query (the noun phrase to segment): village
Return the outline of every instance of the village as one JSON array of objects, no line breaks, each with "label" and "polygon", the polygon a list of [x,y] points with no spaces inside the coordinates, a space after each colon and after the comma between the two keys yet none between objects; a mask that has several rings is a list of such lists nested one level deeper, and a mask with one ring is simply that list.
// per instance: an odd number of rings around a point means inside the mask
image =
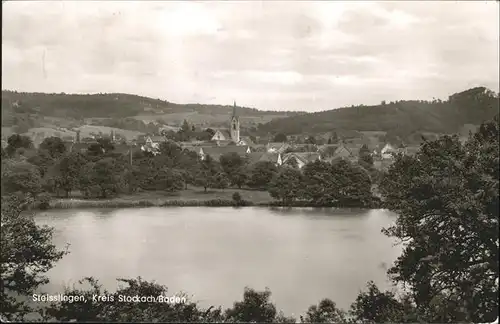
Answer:
[{"label": "village", "polygon": [[163,134],[150,134],[140,135],[135,139],[128,141],[112,130],[109,135],[99,135],[90,137],[80,138],[80,132],[76,130],[76,137],[63,137],[67,151],[84,153],[93,144],[97,143],[98,138],[108,138],[114,146],[114,152],[129,156],[131,161],[136,152],[147,152],[154,156],[160,153],[160,143],[169,141],[174,142],[183,149],[194,152],[203,160],[208,155],[217,161],[223,155],[229,153],[235,153],[247,159],[250,164],[262,161],[268,161],[273,163],[277,166],[293,166],[300,169],[308,163],[318,160],[330,162],[340,159],[347,160],[353,163],[358,163],[363,150],[369,154],[373,161],[373,167],[378,170],[385,170],[394,160],[395,154],[399,153],[411,155],[415,154],[419,147],[415,145],[406,145],[400,141],[396,143],[387,142],[374,144],[367,141],[356,139],[334,139],[328,138],[327,143],[304,143],[305,137],[300,144],[300,135],[292,135],[286,136],[286,141],[274,142],[269,140],[264,144],[261,138],[240,134],[240,117],[234,102],[232,114],[228,122],[228,128],[216,128],[211,131],[210,138],[206,140],[191,139],[187,141],[176,141],[170,138],[166,132],[160,132]]}]

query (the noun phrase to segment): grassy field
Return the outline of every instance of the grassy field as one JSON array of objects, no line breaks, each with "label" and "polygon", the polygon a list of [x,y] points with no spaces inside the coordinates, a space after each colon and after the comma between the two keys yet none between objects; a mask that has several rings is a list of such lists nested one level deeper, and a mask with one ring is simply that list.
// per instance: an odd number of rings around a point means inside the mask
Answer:
[{"label": "grassy field", "polygon": [[[139,135],[144,134],[140,132],[110,127],[91,125],[85,125],[72,130],[67,129],[60,127],[42,127],[32,128],[27,132],[22,134],[29,136],[37,146],[45,139],[52,136],[64,138],[65,136],[76,137],[76,129],[81,130],[81,138],[89,137],[93,134],[99,134],[99,132],[106,135],[110,134],[112,130],[117,134],[120,134],[128,140],[136,139]],[[2,127],[2,138],[6,138],[13,134],[11,128]]]},{"label": "grassy field", "polygon": [[257,204],[269,203],[273,200],[267,191],[262,191],[243,189],[230,188],[222,190],[208,190],[206,194],[203,188],[191,187],[186,190],[173,194],[159,191],[155,192],[140,192],[130,195],[123,195],[108,199],[83,199],[81,195],[77,192],[73,193],[71,198],[56,198],[52,200],[50,204],[51,208],[93,208],[100,207],[104,208],[109,207],[117,208],[157,206],[174,204],[178,201],[180,206],[196,205],[199,202],[214,200],[223,200],[231,201],[234,192],[239,192],[242,199]]},{"label": "grassy field", "polygon": [[136,138],[143,133],[136,131],[122,129],[104,126],[90,125],[85,125],[78,128],[81,132],[81,138],[90,136],[91,133],[97,134],[101,132],[108,135],[114,130],[115,134],[119,134],[126,138],[127,140],[131,140]]},{"label": "grassy field", "polygon": [[[134,116],[133,118],[147,123],[158,120],[172,124],[182,125],[183,121],[186,120],[191,124],[209,126],[224,123],[229,123],[231,113],[223,114],[213,114],[194,112],[186,112],[184,113],[174,113],[150,115],[142,115]],[[264,115],[260,116],[241,116],[240,121],[242,126],[252,125],[259,123],[266,123],[277,118],[283,118],[283,115]]]}]

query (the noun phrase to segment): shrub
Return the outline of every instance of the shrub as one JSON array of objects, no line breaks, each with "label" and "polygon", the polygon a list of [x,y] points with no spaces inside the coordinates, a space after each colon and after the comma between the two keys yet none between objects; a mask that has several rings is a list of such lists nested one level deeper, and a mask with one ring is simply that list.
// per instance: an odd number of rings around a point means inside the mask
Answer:
[{"label": "shrub", "polygon": [[37,207],[40,209],[45,210],[49,208],[50,207],[51,195],[47,193],[42,193],[38,195],[37,200]]},{"label": "shrub", "polygon": [[232,196],[233,201],[237,203],[238,203],[242,200],[241,196],[238,192],[234,192]]}]

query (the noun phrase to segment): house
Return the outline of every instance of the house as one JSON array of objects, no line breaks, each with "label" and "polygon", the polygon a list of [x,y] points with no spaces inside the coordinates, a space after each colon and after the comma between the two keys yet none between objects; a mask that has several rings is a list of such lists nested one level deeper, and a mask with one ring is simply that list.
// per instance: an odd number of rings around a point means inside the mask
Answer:
[{"label": "house", "polygon": [[397,148],[389,143],[388,143],[384,145],[385,146],[381,149],[380,154],[381,158],[384,159],[393,159],[395,153],[396,154],[400,151]]},{"label": "house", "polygon": [[288,146],[288,148],[284,150],[286,151],[295,152],[318,152],[319,150],[319,146],[315,144],[292,144]]},{"label": "house", "polygon": [[155,135],[157,136],[147,136],[143,139],[145,139],[145,144],[140,146],[142,151],[152,153],[153,155],[157,155],[161,152],[159,152],[160,148],[160,144],[163,142],[167,142],[168,141],[167,137]]},{"label": "house", "polygon": [[201,160],[204,160],[207,155],[210,155],[214,160],[219,160],[222,155],[233,152],[239,154],[240,156],[244,156],[247,154],[251,153],[250,147],[240,146],[227,146],[223,147],[217,146],[200,146],[197,152]]},{"label": "house", "polygon": [[273,142],[272,143],[268,143],[266,147],[266,151],[269,153],[284,153],[285,150],[291,146],[285,143]]},{"label": "house", "polygon": [[386,144],[377,144],[379,145],[375,145],[372,150],[372,155],[374,158],[381,157],[381,152],[385,145]]},{"label": "house", "polygon": [[149,142],[141,146],[141,150],[144,152],[152,153],[154,155],[158,155],[160,152],[160,148],[158,143],[153,143]]},{"label": "house", "polygon": [[[352,156],[358,158],[359,158],[359,153],[364,144],[365,145],[367,144],[361,143],[354,143],[350,142],[352,143],[347,143],[343,144],[351,153]],[[367,146],[368,148],[368,145]]]},{"label": "house", "polygon": [[214,144],[217,146],[223,147],[231,145],[235,146],[237,144],[233,142],[230,140],[221,140],[223,141],[218,141]]},{"label": "house", "polygon": [[[356,148],[351,148],[347,145],[343,143],[341,143],[335,150],[332,155],[327,158],[325,158],[326,161],[331,162],[338,159],[343,159],[348,160],[352,162],[357,162],[357,161],[359,157],[355,152],[352,151]],[[357,153],[359,154],[359,149]]]},{"label": "house", "polygon": [[165,142],[168,140],[166,137],[160,135],[156,135],[154,136],[147,136],[145,139],[145,143],[148,144],[152,145],[157,144],[159,145],[160,143]]},{"label": "house", "polygon": [[211,139],[213,141],[226,141],[231,140],[231,137],[229,131],[225,129],[217,129]]},{"label": "house", "polygon": [[325,145],[318,146],[317,152],[318,151],[321,155],[322,157],[327,158],[333,157],[336,150],[342,145],[340,144],[323,144]]},{"label": "house", "polygon": [[244,146],[250,146],[252,147],[256,145],[249,136],[241,136],[240,138],[240,142],[237,144]]},{"label": "house", "polygon": [[293,163],[292,160],[295,160],[295,165],[300,169],[305,165],[308,163],[313,162],[317,160],[321,160],[321,155],[317,152],[290,152],[292,153],[288,153],[283,156],[283,164],[285,165],[289,163]]},{"label": "house", "polygon": [[281,166],[283,163],[281,153],[274,153],[264,152],[266,153],[262,153],[261,157],[259,158],[257,162],[259,162],[268,161],[273,163],[277,166]]},{"label": "house", "polygon": [[246,155],[249,164],[253,164],[257,163],[260,159],[265,153],[266,152],[255,152],[255,151]]}]

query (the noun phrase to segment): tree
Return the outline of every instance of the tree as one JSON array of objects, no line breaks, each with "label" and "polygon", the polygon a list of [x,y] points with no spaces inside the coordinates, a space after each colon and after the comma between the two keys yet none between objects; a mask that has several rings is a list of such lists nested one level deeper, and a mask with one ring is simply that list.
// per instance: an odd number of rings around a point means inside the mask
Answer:
[{"label": "tree", "polygon": [[296,159],[294,158],[289,158],[284,164],[287,166],[291,167],[295,169],[298,169],[298,163]]},{"label": "tree", "polygon": [[302,198],[308,200],[311,204],[325,206],[333,205],[338,200],[338,192],[339,190],[332,171],[332,165],[324,161],[317,160],[306,164],[302,169],[304,177],[304,189],[302,194]]},{"label": "tree", "polygon": [[295,323],[294,318],[287,318],[277,312],[275,305],[270,302],[269,300],[271,293],[268,289],[262,292],[258,292],[252,289],[245,288],[243,299],[243,301],[234,303],[233,307],[225,311],[225,320],[229,322],[237,322],[248,323],[252,322],[257,323],[265,323],[282,322]]},{"label": "tree", "polygon": [[208,188],[213,188],[217,183],[217,176],[221,170],[220,166],[211,156],[207,155],[203,161],[199,161],[195,178],[195,184],[203,187],[206,193]]},{"label": "tree", "polygon": [[137,190],[140,186],[141,175],[141,171],[139,167],[134,165],[132,166],[127,167],[123,177],[127,187],[129,193],[133,193],[137,191]]},{"label": "tree", "polygon": [[276,142],[285,142],[287,141],[287,137],[286,135],[282,133],[277,133],[279,134],[276,134],[273,141]]},{"label": "tree", "polygon": [[121,174],[117,171],[115,161],[111,158],[105,158],[94,162],[90,162],[85,165],[85,169],[82,173],[84,176],[81,182],[82,188],[86,193],[88,195],[94,195],[102,198],[106,198],[111,195],[118,193],[124,184],[124,181]]},{"label": "tree", "polygon": [[52,158],[57,158],[66,152],[66,148],[61,138],[57,137],[49,137],[44,139],[39,148],[41,150],[46,150]]},{"label": "tree", "polygon": [[[3,316],[9,321],[22,321],[27,313],[34,311],[27,302],[27,297],[32,295],[38,287],[47,283],[48,279],[43,274],[52,268],[55,262],[61,259],[66,252],[58,250],[52,243],[53,229],[37,226],[33,218],[28,215],[20,215],[25,202],[24,198],[12,195],[6,197],[2,189],[1,236],[0,252],[1,264],[0,308]],[[18,296],[26,298],[16,298]]]},{"label": "tree", "polygon": [[8,145],[6,149],[7,155],[11,156],[15,153],[17,149],[22,148],[28,149],[33,148],[33,144],[31,138],[27,136],[16,134],[14,134],[9,137],[7,141]]},{"label": "tree", "polygon": [[[165,298],[172,297],[166,286],[142,280],[140,277],[136,279],[117,279],[122,285],[114,292],[110,292],[102,288],[98,281],[93,278],[85,278],[78,283],[82,285],[90,286],[90,289],[75,288],[71,289],[66,289],[65,294],[69,296],[85,296],[88,301],[84,303],[78,302],[58,302],[49,306],[45,317],[46,322],[56,320],[66,322],[100,322],[105,321],[124,322],[219,322],[223,320],[221,309],[212,309],[203,309],[191,301],[183,294],[176,294],[178,301],[174,299],[172,302],[137,302],[133,300],[120,300],[120,295],[132,298],[136,296],[144,298],[148,296],[161,296]],[[94,296],[104,296],[108,297],[105,302],[94,298]]]},{"label": "tree", "polygon": [[288,205],[298,198],[300,197],[302,186],[302,176],[301,172],[295,169],[285,168],[280,171],[273,179],[269,185],[268,190],[272,198],[278,199],[282,201],[283,205]]},{"label": "tree", "polygon": [[214,176],[214,180],[213,187],[219,189],[226,189],[229,185],[229,180],[225,173],[223,172],[219,172]]},{"label": "tree", "polygon": [[345,312],[337,308],[336,303],[329,299],[321,300],[319,304],[310,306],[305,316],[300,317],[302,323],[346,323],[346,316]]},{"label": "tree", "polygon": [[366,144],[363,144],[359,151],[359,155],[360,161],[362,161],[364,165],[370,168],[373,167],[373,163],[374,163],[372,155]]},{"label": "tree", "polygon": [[172,164],[175,165],[177,164],[180,157],[183,152],[182,148],[178,145],[176,143],[169,141],[164,142],[160,143],[159,150],[160,150],[160,154],[169,158],[172,160]]},{"label": "tree", "polygon": [[338,132],[333,131],[331,134],[330,140],[331,138],[331,143],[333,143],[334,144],[339,142],[339,137],[337,133]]},{"label": "tree", "polygon": [[241,179],[241,173],[237,172],[242,170],[246,163],[246,160],[237,153],[235,152],[231,152],[222,155],[219,159],[220,160],[220,164],[223,170],[226,174],[229,180],[232,185],[236,185],[240,184],[240,189],[242,184]]},{"label": "tree", "polygon": [[371,189],[371,180],[369,175],[366,170],[347,161],[341,159],[332,164],[332,172],[336,189],[337,197],[336,197],[339,204],[346,207],[353,207],[366,206],[370,203],[372,198]]},{"label": "tree", "polygon": [[232,198],[235,204],[238,205],[241,203],[242,199],[241,195],[237,192],[234,192],[232,196]]},{"label": "tree", "polygon": [[371,180],[369,175],[366,170],[347,161],[343,160],[336,161],[331,164],[326,162],[319,160],[306,164],[302,169],[304,175],[303,192],[302,196],[312,204],[320,206],[334,206],[355,207],[366,206],[370,203],[372,198],[371,189]]},{"label": "tree", "polygon": [[98,140],[97,138],[97,143],[94,143],[89,146],[87,150],[88,155],[93,156],[102,156],[114,150],[114,146],[110,139],[108,138],[99,138]]},{"label": "tree", "polygon": [[498,316],[498,279],[499,275],[498,248],[499,195],[498,118],[491,122],[483,123],[477,133],[471,136],[465,145],[461,144],[457,137],[444,136],[437,140],[425,142],[414,157],[399,155],[382,182],[380,187],[388,208],[400,214],[395,225],[385,230],[385,234],[406,242],[403,252],[389,272],[396,282],[404,282],[413,287],[412,296],[419,312],[427,321],[440,322],[493,322]]},{"label": "tree", "polygon": [[210,135],[210,139],[211,138],[214,136],[215,132],[213,129],[209,128],[208,128],[204,131],[206,132]]},{"label": "tree", "polygon": [[191,128],[190,128],[188,123],[187,120],[184,120],[182,125],[181,127],[181,131],[185,133],[189,132]]},{"label": "tree", "polygon": [[56,189],[60,189],[64,191],[66,198],[69,198],[71,191],[72,191],[78,188],[82,174],[82,168],[87,162],[85,158],[81,153],[76,152],[72,152],[61,157],[61,158],[55,166],[52,171],[50,175],[54,181]]},{"label": "tree", "polygon": [[44,177],[49,170],[54,164],[55,163],[54,159],[47,150],[39,149],[37,153],[27,159],[28,162],[36,166],[37,166],[38,169],[42,178]]},{"label": "tree", "polygon": [[32,197],[36,197],[37,194],[41,192],[41,179],[40,174],[36,167],[28,162],[16,159],[2,160],[1,177],[2,181],[1,184],[1,189],[2,195],[8,195],[18,193]]},{"label": "tree", "polygon": [[277,168],[274,163],[267,161],[258,161],[253,167],[250,172],[250,175],[248,181],[248,185],[253,188],[267,189],[267,187],[270,182],[277,173],[278,172]]},{"label": "tree", "polygon": [[170,168],[164,167],[158,173],[156,179],[157,184],[156,189],[163,190],[169,192],[175,192],[183,189],[184,185],[184,181],[181,173],[178,171]]},{"label": "tree", "polygon": [[355,301],[351,306],[349,312],[352,318],[355,322],[366,323],[385,323],[389,322],[396,323],[415,323],[419,322],[415,307],[409,299],[404,295],[402,301],[398,300],[393,292],[381,292],[375,284],[371,280],[367,285],[368,291],[359,293]]},{"label": "tree", "polygon": [[308,144],[316,144],[316,140],[314,136],[308,136],[305,143]]},{"label": "tree", "polygon": [[237,169],[232,173],[231,172],[230,180],[232,184],[237,186],[239,190],[240,189],[241,189],[243,185],[247,183],[249,170],[247,166],[243,165]]}]

